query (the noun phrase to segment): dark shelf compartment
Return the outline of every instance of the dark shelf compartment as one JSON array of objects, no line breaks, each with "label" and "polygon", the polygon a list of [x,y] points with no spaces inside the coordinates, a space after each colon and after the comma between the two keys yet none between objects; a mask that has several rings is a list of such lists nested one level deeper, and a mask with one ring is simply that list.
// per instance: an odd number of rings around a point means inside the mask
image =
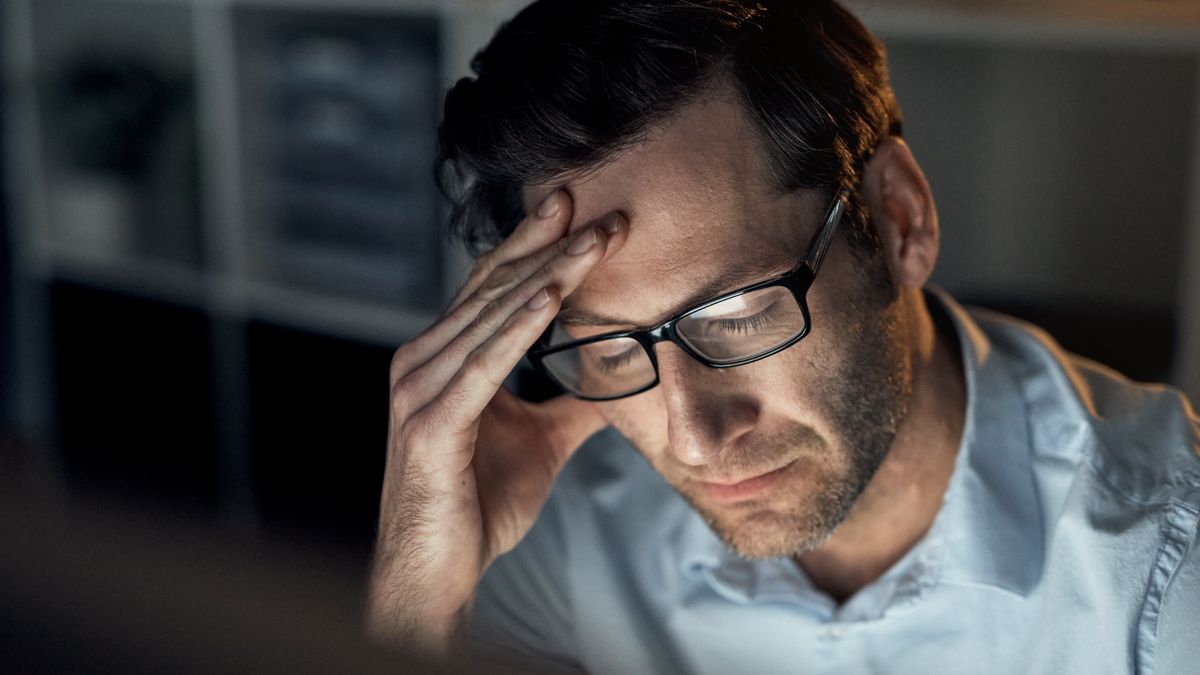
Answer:
[{"label": "dark shelf compartment", "polygon": [[265,530],[271,533],[318,540],[313,543],[334,545],[366,555],[373,543],[385,456],[388,419],[388,374],[392,351],[262,323],[248,325],[251,438],[258,513]]},{"label": "dark shelf compartment", "polygon": [[50,284],[57,424],[66,474],[73,487],[83,492],[101,491],[123,499],[146,500],[214,514],[219,500],[214,432],[213,391],[209,321],[201,311],[56,281]]}]

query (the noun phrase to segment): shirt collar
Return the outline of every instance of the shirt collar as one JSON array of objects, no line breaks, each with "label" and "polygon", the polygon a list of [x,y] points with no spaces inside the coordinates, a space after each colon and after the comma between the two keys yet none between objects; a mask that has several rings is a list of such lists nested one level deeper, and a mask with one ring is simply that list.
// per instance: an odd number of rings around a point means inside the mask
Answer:
[{"label": "shirt collar", "polygon": [[[943,503],[928,533],[893,568],[845,603],[874,608],[868,613],[879,615],[902,601],[914,600],[939,581],[984,585],[1027,596],[1040,574],[1043,546],[1042,518],[1032,472],[1028,413],[1026,402],[1008,364],[973,319],[945,292],[931,286],[925,295],[932,311],[942,310],[955,328],[960,342],[967,392],[963,437]],[[801,569],[788,558],[757,561],[742,559],[727,549],[691,509],[673,538],[681,572],[694,578],[703,578],[717,593],[740,603],[777,601],[787,597],[828,607],[832,611],[836,603],[813,587]]]},{"label": "shirt collar", "polygon": [[942,290],[932,288],[926,297],[939,303],[958,331],[967,383],[967,408],[963,437],[954,471],[938,519],[944,544],[942,579],[978,583],[1001,588],[1023,596],[1030,591],[1040,575],[1043,546],[1042,516],[1033,471],[1028,403],[1014,375],[1010,357],[1000,352],[966,311]]}]

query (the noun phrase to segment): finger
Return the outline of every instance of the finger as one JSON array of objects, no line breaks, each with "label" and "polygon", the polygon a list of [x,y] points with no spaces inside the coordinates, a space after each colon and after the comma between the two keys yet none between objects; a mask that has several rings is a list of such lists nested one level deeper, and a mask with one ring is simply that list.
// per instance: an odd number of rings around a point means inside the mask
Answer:
[{"label": "finger", "polygon": [[629,233],[628,221],[624,215],[618,211],[613,211],[594,222],[603,229],[606,237],[606,246],[603,260],[608,260],[614,254],[622,248],[626,241]]},{"label": "finger", "polygon": [[525,257],[506,263],[495,269],[491,275],[463,305],[476,305],[475,312],[499,299],[533,275],[559,259],[565,254],[569,257],[580,252],[568,253],[589,230],[594,230],[602,235],[602,239],[591,239],[604,245],[604,259],[615,253],[626,242],[628,225],[623,215],[614,211],[601,218],[590,221],[587,227],[582,228]]},{"label": "finger", "polygon": [[[607,235],[599,225],[579,232],[570,241],[565,251],[504,296],[491,304],[466,326],[463,331],[421,366],[404,378],[420,391],[428,392],[438,390],[461,368],[468,356],[486,341],[493,338],[497,331],[513,314],[521,311],[521,307],[545,287],[553,287],[559,297],[565,297],[574,291],[593,268],[602,261],[606,253]],[[624,226],[623,219],[618,225]]]},{"label": "finger", "polygon": [[[593,265],[599,262],[593,251],[581,256],[566,253],[579,237],[587,234],[590,229],[584,229],[569,238],[564,238],[530,256],[510,263],[495,272],[493,277],[469,299],[399,350],[393,362],[392,382],[421,367],[444,349],[446,345],[474,323],[497,325],[540,287],[552,281],[553,273],[565,265],[567,269],[576,264]],[[623,245],[627,237],[628,224],[623,216],[615,212],[595,222],[591,229],[598,228],[597,246],[603,248],[605,257],[610,256]],[[523,298],[508,298],[512,291],[522,283],[526,284]],[[530,278],[549,269],[551,273],[542,275],[546,283],[529,282]],[[563,298],[578,286],[576,282],[569,288],[559,285]],[[481,321],[479,316],[486,312],[493,312]]]},{"label": "finger", "polygon": [[562,190],[555,190],[527,215],[510,235],[494,249],[485,254],[478,260],[469,277],[450,304],[447,311],[452,311],[474,292],[499,267],[529,255],[552,244],[566,235],[573,209],[573,204],[568,193]]},{"label": "finger", "polygon": [[461,457],[447,459],[464,468],[469,465],[473,455],[476,424],[484,409],[500,389],[504,380],[549,324],[558,310],[561,297],[553,287],[540,289],[495,333],[471,352],[438,396],[412,416],[411,422],[429,438],[441,438],[440,448],[429,447],[431,452],[443,453],[447,451],[463,453]]},{"label": "finger", "polygon": [[435,355],[477,317],[488,305],[502,297],[518,284],[533,274],[565,249],[565,245],[551,245],[523,259],[507,263],[492,271],[491,275],[474,289],[470,297],[462,301],[398,350],[392,360],[391,377],[393,382],[422,365]]}]

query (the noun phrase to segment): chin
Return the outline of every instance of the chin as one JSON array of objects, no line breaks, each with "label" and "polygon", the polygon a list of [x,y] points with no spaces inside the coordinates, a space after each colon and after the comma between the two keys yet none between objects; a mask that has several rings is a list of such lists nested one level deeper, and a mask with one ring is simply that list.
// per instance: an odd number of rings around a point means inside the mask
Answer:
[{"label": "chin", "polygon": [[812,511],[798,512],[783,512],[765,509],[743,514],[733,514],[716,509],[697,509],[713,531],[731,551],[742,557],[750,559],[762,559],[801,555],[819,546],[829,539],[838,523],[830,524]]},{"label": "chin", "polygon": [[699,494],[685,495],[692,506],[727,547],[740,556],[751,559],[760,559],[802,555],[824,544],[847,517],[865,487],[867,475],[859,476],[852,470],[810,466],[810,471],[778,486],[774,493],[759,500],[730,504],[715,503]]}]

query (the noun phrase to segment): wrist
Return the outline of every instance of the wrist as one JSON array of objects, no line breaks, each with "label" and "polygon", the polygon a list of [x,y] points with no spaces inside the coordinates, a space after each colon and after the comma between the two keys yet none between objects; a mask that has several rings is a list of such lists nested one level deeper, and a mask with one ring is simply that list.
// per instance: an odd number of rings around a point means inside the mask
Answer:
[{"label": "wrist", "polygon": [[397,646],[403,649],[438,656],[452,656],[467,640],[471,600],[461,603],[447,603],[445,598],[427,598],[416,592],[407,592],[400,586],[387,586],[377,582],[372,584],[368,600],[365,630],[372,639]]}]

